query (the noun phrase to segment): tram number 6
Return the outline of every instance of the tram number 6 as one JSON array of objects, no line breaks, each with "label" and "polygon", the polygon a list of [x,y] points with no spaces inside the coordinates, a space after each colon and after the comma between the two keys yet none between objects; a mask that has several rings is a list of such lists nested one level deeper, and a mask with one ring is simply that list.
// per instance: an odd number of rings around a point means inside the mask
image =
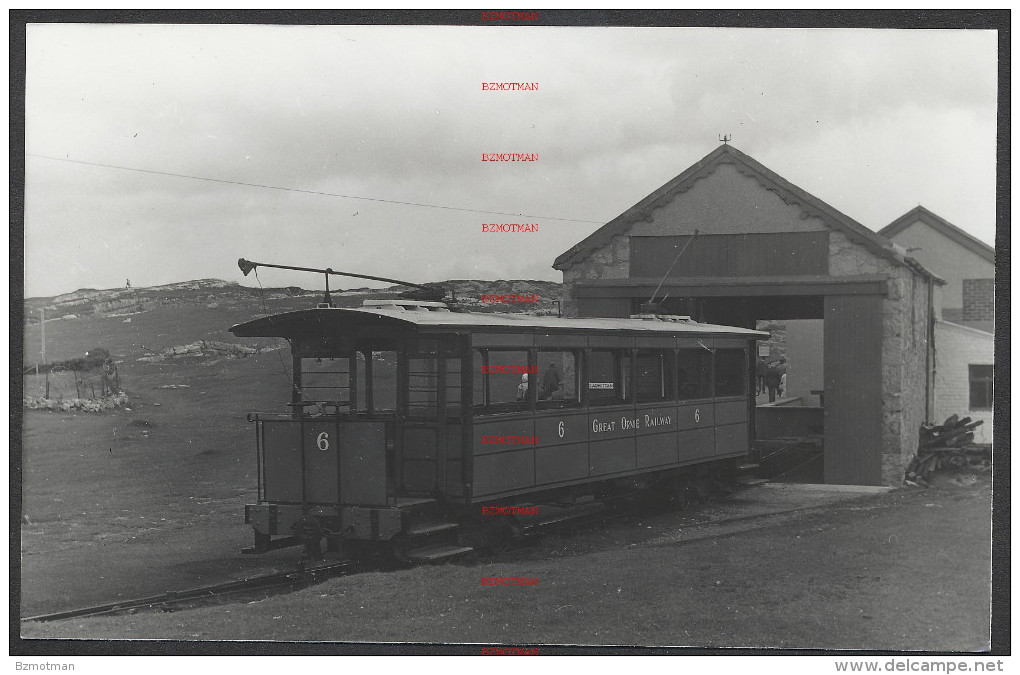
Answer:
[{"label": "tram number 6", "polygon": [[696,423],[701,421],[700,420],[700,409],[696,409],[695,412],[694,416],[694,420]]},{"label": "tram number 6", "polygon": [[565,422],[561,421],[558,424],[558,434],[560,438],[563,438],[565,432],[564,423]]},{"label": "tram number 6", "polygon": [[316,444],[319,450],[323,451],[327,451],[329,448],[329,441],[328,432],[321,432],[317,437]]}]

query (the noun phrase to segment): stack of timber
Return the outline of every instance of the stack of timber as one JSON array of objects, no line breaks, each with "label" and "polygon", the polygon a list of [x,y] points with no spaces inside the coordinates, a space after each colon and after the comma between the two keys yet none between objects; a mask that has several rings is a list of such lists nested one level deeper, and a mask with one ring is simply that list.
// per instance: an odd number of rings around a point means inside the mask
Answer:
[{"label": "stack of timber", "polygon": [[970,417],[959,418],[958,415],[952,415],[941,425],[925,424],[920,427],[920,436],[918,452],[907,468],[905,482],[909,485],[928,485],[933,474],[940,469],[949,468],[960,468],[970,464],[977,464],[989,462],[991,458],[991,447],[987,444],[974,444],[974,429],[983,424],[983,420],[972,421]]}]

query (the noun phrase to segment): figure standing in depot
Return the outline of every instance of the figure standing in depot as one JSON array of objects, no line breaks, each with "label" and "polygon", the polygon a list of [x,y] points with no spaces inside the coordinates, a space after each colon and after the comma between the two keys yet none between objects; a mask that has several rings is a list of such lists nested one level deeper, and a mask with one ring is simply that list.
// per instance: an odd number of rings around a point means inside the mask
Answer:
[{"label": "figure standing in depot", "polygon": [[548,369],[544,374],[542,386],[540,393],[540,398],[544,400],[551,399],[558,395],[563,388],[562,377],[555,363],[551,363]]},{"label": "figure standing in depot", "polygon": [[529,387],[528,380],[528,373],[523,373],[520,382],[517,389],[516,400],[519,401],[525,401],[527,397],[528,387]]},{"label": "figure standing in depot", "polygon": [[763,356],[759,355],[757,359],[756,368],[756,390],[755,394],[759,395],[765,391],[766,387],[765,380],[767,372],[768,366]]},{"label": "figure standing in depot", "polygon": [[775,403],[777,392],[782,392],[785,385],[786,365],[786,361],[785,357],[780,357],[780,359],[769,364],[765,377],[765,383],[768,390],[770,403]]}]

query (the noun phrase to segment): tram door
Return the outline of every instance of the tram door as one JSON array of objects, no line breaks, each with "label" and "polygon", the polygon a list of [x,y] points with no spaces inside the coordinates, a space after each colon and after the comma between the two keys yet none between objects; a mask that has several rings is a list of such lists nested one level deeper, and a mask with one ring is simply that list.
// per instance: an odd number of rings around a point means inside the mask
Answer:
[{"label": "tram door", "polygon": [[[458,407],[460,382],[459,361],[428,355],[410,355],[406,360],[401,379],[407,385],[401,389],[404,397],[398,456],[398,493],[408,495],[430,495],[442,490],[446,480],[448,420],[447,400],[452,398],[449,388],[456,385],[456,399]],[[456,372],[449,366],[451,362],[456,365]]]}]

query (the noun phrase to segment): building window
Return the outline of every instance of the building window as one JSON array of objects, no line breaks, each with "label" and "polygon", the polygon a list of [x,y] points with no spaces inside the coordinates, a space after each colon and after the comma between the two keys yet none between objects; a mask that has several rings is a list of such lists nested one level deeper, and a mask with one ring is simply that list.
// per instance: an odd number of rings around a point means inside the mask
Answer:
[{"label": "building window", "polygon": [[969,365],[969,410],[991,410],[993,406],[993,365]]}]

